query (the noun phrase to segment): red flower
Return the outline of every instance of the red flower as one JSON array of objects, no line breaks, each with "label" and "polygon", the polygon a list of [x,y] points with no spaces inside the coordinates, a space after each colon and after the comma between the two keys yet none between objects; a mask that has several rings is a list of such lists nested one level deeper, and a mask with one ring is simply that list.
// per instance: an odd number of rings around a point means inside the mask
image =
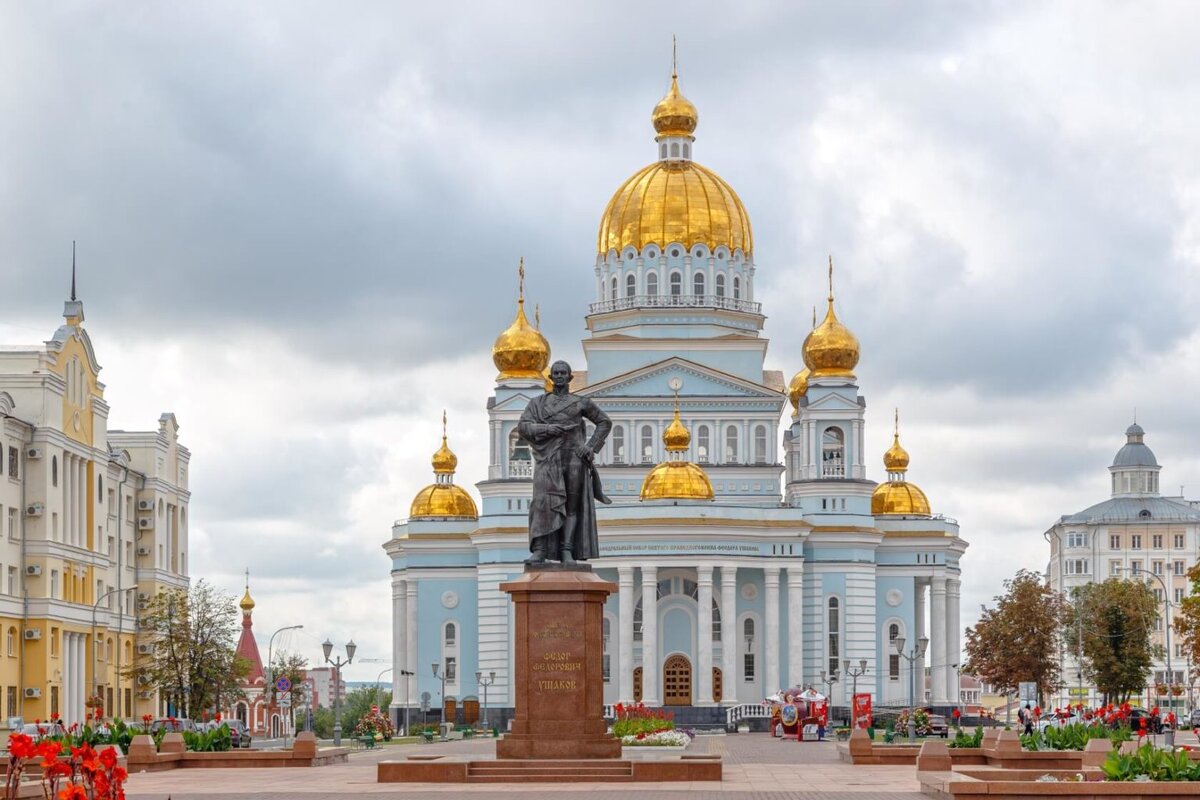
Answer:
[{"label": "red flower", "polygon": [[56,712],[52,712],[50,716],[50,720],[53,721],[58,721],[60,717],[58,713]]},{"label": "red flower", "polygon": [[37,746],[37,755],[48,761],[56,760],[62,749],[62,744],[57,741],[47,739],[40,742]]},{"label": "red flower", "polygon": [[115,747],[107,747],[99,753],[99,761],[106,770],[111,770],[117,764],[117,752]]},{"label": "red flower", "polygon": [[71,784],[59,792],[58,800],[88,800],[87,794],[83,786],[76,784]]},{"label": "red flower", "polygon": [[11,757],[19,759],[26,759],[34,757],[37,753],[35,746],[31,737],[27,735],[14,733],[9,735],[9,750]]},{"label": "red flower", "polygon": [[214,717],[214,720],[219,723],[222,721],[222,714],[219,712],[217,712]]}]

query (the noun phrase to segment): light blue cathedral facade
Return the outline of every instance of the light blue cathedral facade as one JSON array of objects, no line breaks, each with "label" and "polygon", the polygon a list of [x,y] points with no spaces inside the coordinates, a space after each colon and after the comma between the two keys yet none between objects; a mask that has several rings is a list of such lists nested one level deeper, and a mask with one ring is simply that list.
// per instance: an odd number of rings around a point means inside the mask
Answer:
[{"label": "light blue cathedral facade", "polygon": [[[614,429],[596,459],[611,505],[598,507],[601,557],[591,562],[597,574],[619,586],[605,607],[605,700],[673,707],[691,722],[735,720],[738,709],[789,687],[812,685],[839,707],[849,706],[852,680],[842,676],[844,661],[868,669],[856,686],[879,706],[908,703],[910,671],[895,642],[929,640],[923,661],[934,706],[958,701],[960,559],[967,547],[953,520],[931,514],[922,491],[904,479],[909,460],[897,438],[885,458],[887,481],[878,485],[869,478],[863,437],[866,404],[853,371],[859,356],[857,339],[837,320],[831,288],[826,317],[805,342],[804,367],[788,384],[781,373],[765,369],[764,315],[755,294],[755,267],[750,219],[731,186],[692,159],[697,114],[672,77],[671,89],[654,111],[657,159],[620,186],[602,216],[595,265],[595,298],[586,317],[585,364],[575,366],[571,392],[592,398],[612,417]],[[451,698],[458,710],[484,694],[476,674],[484,678],[493,723],[512,708],[513,608],[499,586],[523,572],[532,471],[530,452],[517,433],[517,422],[529,399],[542,392],[549,348],[524,317],[522,296],[516,320],[492,350],[500,372],[488,403],[490,456],[487,478],[477,483],[481,507],[453,482],[454,458],[444,443],[435,460],[436,483],[424,489],[384,546],[391,563],[394,649],[393,717],[418,708],[425,692],[435,712]],[[708,475],[711,499],[692,487],[642,498],[647,472],[668,459],[662,438],[676,410],[691,437],[680,455]]]}]

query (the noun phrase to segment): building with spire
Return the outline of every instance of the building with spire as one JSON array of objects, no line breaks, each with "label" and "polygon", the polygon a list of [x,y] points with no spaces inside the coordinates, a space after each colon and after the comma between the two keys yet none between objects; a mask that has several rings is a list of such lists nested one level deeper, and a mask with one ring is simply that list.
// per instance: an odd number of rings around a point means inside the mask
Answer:
[{"label": "building with spire", "polygon": [[[619,184],[601,214],[594,262],[594,298],[584,319],[583,364],[575,364],[571,392],[591,398],[611,417],[613,430],[595,460],[611,505],[598,507],[600,557],[591,562],[598,574],[619,586],[604,608],[605,702],[640,700],[651,706],[670,706],[684,723],[725,724],[783,688],[821,684],[823,674],[841,674],[844,659],[868,661],[868,676],[857,683],[879,705],[906,702],[910,675],[896,653],[896,640],[927,638],[932,702],[946,707],[957,697],[959,562],[967,546],[954,521],[932,513],[924,494],[904,478],[909,462],[896,437],[881,492],[869,475],[863,439],[867,405],[857,384],[860,343],[836,313],[831,261],[824,321],[813,325],[801,351],[783,357],[803,367],[790,383],[767,366],[764,310],[756,296],[756,260],[750,216],[730,183],[695,160],[698,109],[682,93],[674,70],[666,94],[652,110],[655,160]],[[496,675],[487,695],[493,721],[511,712],[512,608],[499,585],[520,575],[529,552],[527,526],[533,471],[532,455],[516,426],[529,400],[545,391],[550,344],[525,317],[524,263],[519,268],[515,318],[492,347],[498,374],[486,406],[489,419],[489,471],[476,484],[481,504],[430,505],[439,482],[417,494],[408,517],[395,523],[384,547],[391,565],[394,634],[393,713],[398,721],[427,695],[432,708],[468,721],[482,693],[475,675]],[[833,705],[848,706],[850,682],[832,684]],[[447,676],[445,695],[430,666]]]},{"label": "building with spire", "polygon": [[293,726],[292,716],[277,700],[277,696],[271,689],[254,633],[252,616],[256,605],[251,595],[249,585],[249,573],[247,570],[245,592],[238,604],[242,614],[242,629],[236,648],[236,654],[248,664],[249,668],[240,686],[241,694],[225,707],[223,714],[227,717],[239,719],[247,725],[253,737],[268,737],[275,738],[292,734]]},{"label": "building with spire", "polygon": [[[1163,496],[1160,491],[1160,465],[1145,439],[1145,430],[1135,421],[1125,430],[1125,440],[1108,468],[1110,497],[1079,512],[1061,517],[1043,534],[1051,547],[1047,573],[1050,587],[1067,595],[1080,586],[1114,577],[1145,580],[1161,604],[1151,641],[1162,650],[1162,656],[1154,661],[1144,700],[1150,704],[1179,711],[1193,707],[1195,698],[1190,689],[1200,665],[1191,664],[1182,646],[1175,641],[1167,651],[1167,628],[1173,624],[1173,614],[1191,588],[1185,573],[1197,563],[1200,546],[1200,500],[1187,500],[1182,496]],[[1069,635],[1061,660],[1062,692],[1057,704],[1076,703],[1100,704],[1102,696],[1094,686],[1090,686],[1079,667],[1079,654]],[[1189,688],[1186,694],[1175,695],[1169,690],[1173,686]],[[1159,687],[1166,687],[1165,695],[1159,695]]]},{"label": "building with spire", "polygon": [[5,720],[47,718],[56,713],[68,724],[81,721],[98,706],[103,715],[127,718],[166,714],[169,699],[129,676],[128,669],[150,654],[153,645],[138,636],[138,617],[149,598],[162,589],[185,589],[188,585],[188,471],[191,452],[180,442],[178,421],[172,413],[163,413],[154,428],[140,432],[108,429],[109,412],[98,357],[84,323],[84,305],[78,294],[73,253],[70,295],[64,306],[63,323],[43,344],[0,346],[0,559],[0,628],[5,658],[0,658],[0,702]]}]

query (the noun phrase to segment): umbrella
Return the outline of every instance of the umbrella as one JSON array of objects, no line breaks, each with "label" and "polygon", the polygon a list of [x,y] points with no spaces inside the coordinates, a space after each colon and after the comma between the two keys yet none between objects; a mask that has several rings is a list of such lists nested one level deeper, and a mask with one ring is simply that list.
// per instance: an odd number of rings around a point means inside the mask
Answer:
[{"label": "umbrella", "polygon": [[825,696],[811,688],[809,688],[799,694],[799,699],[809,702],[818,702],[826,700]]}]

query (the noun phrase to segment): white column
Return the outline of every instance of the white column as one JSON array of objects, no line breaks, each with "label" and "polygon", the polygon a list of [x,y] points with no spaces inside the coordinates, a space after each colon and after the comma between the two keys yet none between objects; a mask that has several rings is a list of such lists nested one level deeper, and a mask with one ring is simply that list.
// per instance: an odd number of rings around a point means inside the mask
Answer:
[{"label": "white column", "polygon": [[737,704],[737,688],[740,682],[740,674],[738,668],[738,644],[739,640],[738,617],[736,603],[736,574],[738,569],[734,566],[726,565],[721,567],[721,625],[723,703],[729,705]]},{"label": "white column", "polygon": [[404,581],[398,580],[393,583],[392,593],[393,605],[393,674],[392,707],[399,706],[405,701],[406,677],[402,675],[402,671],[407,669],[407,600]]},{"label": "white column", "polygon": [[416,669],[416,581],[412,578],[408,578],[404,583],[404,659],[408,664],[408,672],[413,673],[413,691],[419,685],[414,676],[421,674]]},{"label": "white column", "polygon": [[697,678],[696,683],[697,691],[692,701],[696,705],[711,705],[713,701],[712,670],[713,666],[712,651],[712,596],[713,566],[709,564],[697,565],[698,604],[697,625]]},{"label": "white column", "polygon": [[[931,609],[929,658],[931,681],[931,703],[945,705],[948,701],[945,690],[946,684],[944,676],[946,665],[946,621],[947,617],[946,598],[946,578],[935,576],[932,580],[932,600]],[[922,696],[923,677],[918,674],[918,696]]]},{"label": "white column", "polygon": [[[911,642],[905,644],[907,648],[914,644],[922,637],[926,636],[926,615],[928,600],[928,584],[918,579],[914,579],[914,621],[912,631]],[[928,658],[928,652],[916,662],[919,670],[923,671]]]},{"label": "white column", "polygon": [[947,699],[954,704],[958,703],[961,694],[959,685],[958,670],[954,667],[960,663],[959,635],[960,595],[960,581],[954,580],[947,580],[947,604],[945,637],[946,647],[946,682]]},{"label": "white column", "polygon": [[81,459],[75,459],[77,480],[75,486],[77,498],[77,505],[76,544],[80,547],[86,547],[87,531],[86,502],[87,486],[85,462]]},{"label": "white column", "polygon": [[82,723],[86,717],[85,699],[90,692],[88,684],[87,670],[89,655],[87,651],[87,637],[82,634],[74,634],[80,667],[77,685],[81,691],[77,695],[75,720]]},{"label": "white column", "polygon": [[62,482],[61,487],[62,509],[62,526],[60,530],[63,542],[70,542],[70,536],[72,513],[72,497],[70,491],[70,483],[69,456],[64,453],[59,477]]},{"label": "white column", "polygon": [[766,566],[764,570],[765,596],[765,655],[766,665],[764,694],[771,694],[783,688],[780,684],[779,655],[779,590],[780,566]]},{"label": "white column", "polygon": [[629,702],[634,700],[633,691],[633,616],[635,600],[634,595],[634,568],[630,566],[619,566],[618,572],[618,696],[621,702]]},{"label": "white column", "polygon": [[643,702],[650,707],[660,705],[659,677],[661,673],[661,665],[657,646],[658,642],[657,625],[657,566],[652,564],[643,564],[641,568],[642,601],[643,609],[642,666],[643,671],[642,682],[642,690]]},{"label": "white column", "polygon": [[788,684],[794,686],[803,686],[803,578],[802,565],[788,565],[787,572],[787,604],[789,645],[788,656]]}]

